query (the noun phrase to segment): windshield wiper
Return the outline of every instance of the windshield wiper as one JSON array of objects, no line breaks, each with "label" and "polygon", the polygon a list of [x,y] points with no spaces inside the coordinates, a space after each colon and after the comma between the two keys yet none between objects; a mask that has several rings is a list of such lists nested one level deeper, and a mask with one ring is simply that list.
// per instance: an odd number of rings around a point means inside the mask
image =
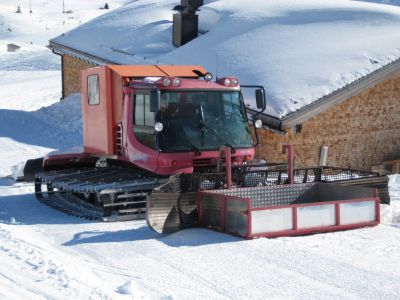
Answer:
[{"label": "windshield wiper", "polygon": [[199,104],[197,114],[198,112],[199,123],[202,134],[203,141],[204,139],[204,134],[205,132],[209,133],[213,133],[211,135],[215,137],[218,141],[226,146],[231,148],[231,152],[234,153],[236,152],[236,149],[229,143],[225,140],[217,133],[215,129],[212,131],[209,130],[208,127],[207,128],[205,124],[204,113],[203,108],[201,104]]},{"label": "windshield wiper", "polygon": [[199,120],[200,127],[202,134],[202,139],[204,140],[205,127],[205,123],[204,114],[203,108],[201,104],[198,105],[198,110],[197,112]]},{"label": "windshield wiper", "polygon": [[192,150],[195,150],[195,156],[200,156],[202,154],[200,150],[192,143],[187,139],[188,142],[192,148]]},{"label": "windshield wiper", "polygon": [[211,132],[206,126],[205,128],[208,133],[212,133],[212,137],[213,136],[217,139],[223,144],[228,147],[231,148],[231,153],[235,153],[236,151],[235,147],[233,146],[219,135],[214,128],[213,132],[212,130]]}]

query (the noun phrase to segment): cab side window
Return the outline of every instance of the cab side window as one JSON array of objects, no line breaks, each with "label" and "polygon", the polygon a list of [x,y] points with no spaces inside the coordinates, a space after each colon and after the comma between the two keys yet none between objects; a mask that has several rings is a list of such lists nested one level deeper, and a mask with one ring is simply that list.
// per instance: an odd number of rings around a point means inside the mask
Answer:
[{"label": "cab side window", "polygon": [[145,92],[134,94],[134,133],[139,142],[148,147],[155,149],[155,137],[154,133],[155,115],[150,109],[150,94]]},{"label": "cab side window", "polygon": [[88,104],[91,105],[97,105],[100,103],[99,84],[99,79],[98,75],[94,74],[95,75],[89,75],[87,78],[87,90]]}]

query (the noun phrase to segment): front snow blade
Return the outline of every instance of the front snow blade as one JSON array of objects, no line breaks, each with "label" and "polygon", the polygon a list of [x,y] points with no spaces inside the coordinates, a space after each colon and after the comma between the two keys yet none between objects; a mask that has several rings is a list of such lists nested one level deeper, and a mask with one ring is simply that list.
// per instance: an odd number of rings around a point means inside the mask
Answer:
[{"label": "front snow blade", "polygon": [[37,173],[43,171],[43,157],[35,159],[29,159],[26,163],[23,172],[23,176],[22,178],[18,178],[18,181],[34,181]]},{"label": "front snow blade", "polygon": [[197,193],[193,192],[188,193],[172,192],[154,192],[147,197],[146,216],[148,226],[160,234],[167,234],[176,232],[185,228],[190,228],[197,225],[197,220],[196,197]]},{"label": "front snow blade", "polygon": [[153,192],[151,195],[147,196],[146,211],[146,218],[148,226],[158,233],[162,234],[166,234],[176,232],[184,228],[183,227],[179,214],[178,201],[180,193],[158,192]]}]

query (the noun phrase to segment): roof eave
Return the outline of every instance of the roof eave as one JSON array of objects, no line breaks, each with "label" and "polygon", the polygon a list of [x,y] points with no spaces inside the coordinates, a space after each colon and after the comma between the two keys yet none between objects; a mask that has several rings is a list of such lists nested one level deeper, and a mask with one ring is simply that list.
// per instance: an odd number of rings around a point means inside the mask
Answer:
[{"label": "roof eave", "polygon": [[321,113],[338,104],[370,88],[391,78],[396,73],[400,72],[400,58],[390,63],[359,79],[337,90],[302,108],[294,112],[287,115],[282,118],[282,128],[290,128],[298,124],[300,124]]},{"label": "roof eave", "polygon": [[78,58],[81,60],[86,61],[99,66],[109,64],[117,64],[118,66],[118,63],[98,57],[89,54],[69,47],[63,45],[55,42],[51,39],[49,42],[49,48],[54,52],[58,54],[64,55],[65,54],[74,57]]},{"label": "roof eave", "polygon": [[[268,114],[262,113],[257,116],[258,117],[256,118],[261,120],[263,124],[263,128],[271,130],[275,132],[283,133],[287,133],[286,132],[282,130],[282,121],[278,118]],[[246,109],[247,113],[253,116],[254,115],[258,113],[258,111],[257,110],[246,107]]]}]

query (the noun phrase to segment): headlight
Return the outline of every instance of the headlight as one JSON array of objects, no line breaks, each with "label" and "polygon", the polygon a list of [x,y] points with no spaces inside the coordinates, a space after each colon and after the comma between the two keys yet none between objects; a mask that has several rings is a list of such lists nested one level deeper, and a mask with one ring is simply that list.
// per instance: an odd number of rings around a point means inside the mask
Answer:
[{"label": "headlight", "polygon": [[154,130],[157,132],[161,132],[163,129],[163,124],[160,122],[156,122],[154,125]]},{"label": "headlight", "polygon": [[255,121],[255,127],[258,129],[262,127],[262,121],[259,119]]}]

